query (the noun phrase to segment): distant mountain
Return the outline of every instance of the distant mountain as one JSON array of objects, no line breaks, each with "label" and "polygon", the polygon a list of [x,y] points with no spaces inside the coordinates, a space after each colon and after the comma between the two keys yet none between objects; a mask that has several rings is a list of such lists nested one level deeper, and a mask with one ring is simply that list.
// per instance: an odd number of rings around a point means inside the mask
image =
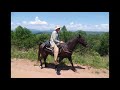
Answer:
[{"label": "distant mountain", "polygon": [[[33,29],[29,29],[33,34],[37,34],[44,33],[52,33],[53,30],[41,30]],[[15,31],[15,29],[11,29],[11,31]]]},{"label": "distant mountain", "polygon": [[77,30],[68,30],[72,32],[77,32],[82,31],[87,33],[85,34],[94,34],[92,35],[98,34],[102,34],[106,32],[107,31],[89,31]]},{"label": "distant mountain", "polygon": [[52,33],[53,30],[41,30],[33,29],[29,29],[33,34],[37,34],[44,33]]},{"label": "distant mountain", "polygon": [[85,31],[87,35],[88,34],[102,34],[106,32],[101,31]]},{"label": "distant mountain", "polygon": [[[39,34],[46,33],[50,34],[53,33],[51,32],[55,30],[41,30],[33,29],[28,29],[34,34]],[[100,31],[84,31],[88,34],[102,34],[106,32]],[[78,31],[76,30],[70,30],[68,31],[74,32]],[[10,31],[15,31],[13,29]]]}]

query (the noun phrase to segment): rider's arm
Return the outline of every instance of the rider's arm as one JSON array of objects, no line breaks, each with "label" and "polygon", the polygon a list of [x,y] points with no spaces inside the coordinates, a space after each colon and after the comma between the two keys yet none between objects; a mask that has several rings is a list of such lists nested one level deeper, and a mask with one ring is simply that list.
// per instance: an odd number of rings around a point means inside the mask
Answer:
[{"label": "rider's arm", "polygon": [[56,32],[53,32],[52,34],[52,38],[54,42],[60,43],[60,42],[57,38],[57,36]]}]

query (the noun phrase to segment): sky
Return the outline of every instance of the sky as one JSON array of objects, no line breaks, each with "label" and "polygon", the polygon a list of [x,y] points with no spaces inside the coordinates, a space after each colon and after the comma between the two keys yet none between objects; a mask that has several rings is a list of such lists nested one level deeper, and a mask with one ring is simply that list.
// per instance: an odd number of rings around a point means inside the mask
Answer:
[{"label": "sky", "polygon": [[67,30],[74,31],[78,30],[89,31],[109,31],[109,12],[11,12],[11,29],[15,29],[17,26],[22,25],[20,26],[25,27],[29,29],[46,30],[54,30],[55,26],[58,25],[61,27],[66,26]]}]

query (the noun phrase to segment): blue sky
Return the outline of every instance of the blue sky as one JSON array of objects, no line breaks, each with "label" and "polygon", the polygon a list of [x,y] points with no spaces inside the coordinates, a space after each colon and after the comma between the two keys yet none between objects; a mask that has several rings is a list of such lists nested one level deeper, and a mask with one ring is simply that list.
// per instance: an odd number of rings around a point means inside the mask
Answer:
[{"label": "blue sky", "polygon": [[11,12],[11,29],[15,29],[18,25],[20,25],[27,28],[31,29],[46,30],[50,30],[55,29],[53,28],[57,25],[60,25],[62,27],[64,24],[68,30],[75,30],[92,31],[109,31],[109,12]]}]

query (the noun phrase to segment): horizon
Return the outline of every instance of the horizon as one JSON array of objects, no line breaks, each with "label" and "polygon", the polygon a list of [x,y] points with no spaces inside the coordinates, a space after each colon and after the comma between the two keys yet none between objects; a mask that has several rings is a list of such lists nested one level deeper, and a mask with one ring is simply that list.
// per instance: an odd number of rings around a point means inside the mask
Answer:
[{"label": "horizon", "polygon": [[[79,31],[92,32],[110,32],[108,31],[96,31],[98,30],[94,31],[90,30],[92,31],[82,30],[66,30],[69,31],[74,32]],[[44,32],[50,31],[51,32],[55,30],[44,30],[36,29],[32,29],[26,28],[29,29],[31,31]],[[13,31],[15,31],[15,29],[10,29]]]},{"label": "horizon", "polygon": [[61,27],[65,25],[68,31],[75,31],[79,30],[86,31],[96,31],[109,32],[109,12],[11,12],[11,29],[15,29],[16,27],[20,25],[20,26],[25,27],[29,29],[46,30],[54,30],[54,28],[56,25],[60,25]]}]

